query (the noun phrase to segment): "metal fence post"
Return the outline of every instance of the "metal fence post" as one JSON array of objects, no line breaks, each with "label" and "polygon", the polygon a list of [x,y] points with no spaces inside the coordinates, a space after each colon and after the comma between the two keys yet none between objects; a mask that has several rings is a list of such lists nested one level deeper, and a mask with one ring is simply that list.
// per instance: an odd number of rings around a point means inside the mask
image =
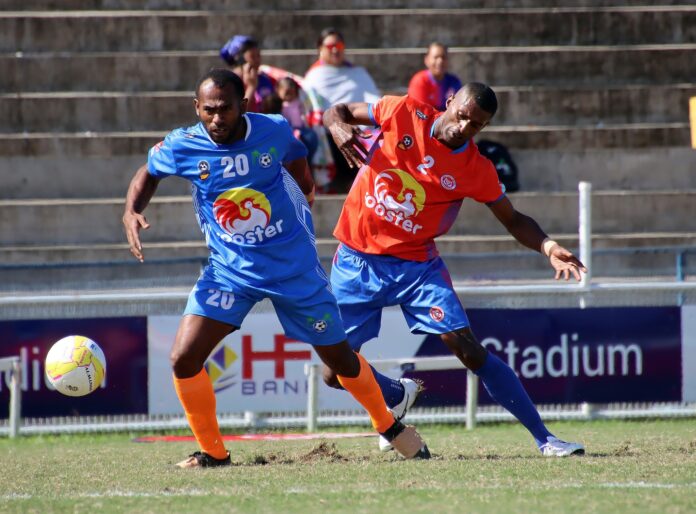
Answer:
[{"label": "metal fence post", "polygon": [[20,432],[21,418],[21,365],[20,358],[14,358],[11,369],[10,401],[9,412],[9,437],[14,438],[18,436]]},{"label": "metal fence post", "polygon": [[478,403],[478,376],[474,374],[471,370],[467,370],[466,408],[466,426],[467,430],[473,430],[476,425],[476,415]]},{"label": "metal fence post", "polygon": [[[579,196],[579,247],[580,259],[587,269],[587,273],[581,275],[581,280],[580,284],[583,289],[589,290],[592,278],[592,210],[591,205],[592,187],[591,183],[582,181],[578,184]],[[580,298],[580,307],[585,309],[585,298],[583,294]]]},{"label": "metal fence post", "polygon": [[308,377],[307,417],[307,432],[312,433],[316,431],[317,427],[318,410],[317,409],[318,405],[319,371],[319,364],[309,363],[305,365],[305,373]]}]

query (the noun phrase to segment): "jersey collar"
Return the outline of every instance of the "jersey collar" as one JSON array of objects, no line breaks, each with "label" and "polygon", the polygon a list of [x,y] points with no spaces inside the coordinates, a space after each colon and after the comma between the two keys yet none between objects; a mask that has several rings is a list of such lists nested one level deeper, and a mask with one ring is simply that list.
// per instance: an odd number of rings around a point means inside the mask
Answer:
[{"label": "jersey collar", "polygon": [[[458,148],[451,150],[452,155],[453,154],[458,154],[463,152],[468,148],[470,141],[471,140],[467,140],[463,145]],[[434,134],[434,130],[436,126],[440,121],[443,117],[441,115],[434,120],[430,130],[430,137],[434,139],[435,139]]]}]

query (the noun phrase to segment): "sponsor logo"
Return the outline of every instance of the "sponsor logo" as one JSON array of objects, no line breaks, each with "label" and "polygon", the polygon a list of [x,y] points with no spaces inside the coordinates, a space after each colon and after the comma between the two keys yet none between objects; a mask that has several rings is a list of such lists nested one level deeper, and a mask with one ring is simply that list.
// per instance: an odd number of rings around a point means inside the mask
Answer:
[{"label": "sponsor logo", "polygon": [[219,226],[224,232],[217,234],[223,241],[238,244],[258,244],[283,232],[282,218],[271,225],[270,221],[272,212],[270,203],[263,193],[249,188],[233,188],[219,195],[213,205],[213,214]]},{"label": "sponsor logo", "polygon": [[432,306],[429,312],[430,316],[434,321],[439,322],[443,320],[445,316],[444,312],[441,308],[437,306]]},{"label": "sponsor logo", "polygon": [[403,150],[405,150],[413,146],[413,137],[407,134],[402,137],[401,141],[397,144],[397,147]]},{"label": "sponsor logo", "polygon": [[456,187],[456,181],[452,175],[443,175],[440,180],[441,184],[442,187],[447,190],[454,190]]},{"label": "sponsor logo", "polygon": [[215,392],[218,392],[233,386],[237,383],[237,375],[233,366],[238,359],[237,353],[224,342],[208,359],[205,364],[205,368],[213,385]]},{"label": "sponsor logo", "polygon": [[377,216],[409,233],[415,234],[423,226],[408,219],[418,215],[423,210],[426,197],[425,191],[418,181],[405,171],[396,169],[388,169],[381,172],[375,177],[373,185],[373,194],[366,193],[364,200],[365,206],[374,211]]},{"label": "sponsor logo", "polygon": [[425,120],[429,117],[421,111],[420,110],[416,110],[416,116],[422,120]]}]

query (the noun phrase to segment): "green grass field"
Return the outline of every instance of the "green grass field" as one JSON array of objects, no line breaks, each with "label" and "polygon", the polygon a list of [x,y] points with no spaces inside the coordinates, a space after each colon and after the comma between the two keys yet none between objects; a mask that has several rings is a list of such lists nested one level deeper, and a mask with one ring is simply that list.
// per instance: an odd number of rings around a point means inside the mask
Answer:
[{"label": "green grass field", "polygon": [[583,441],[587,446],[587,456],[564,459],[541,458],[526,431],[517,424],[483,425],[470,433],[458,426],[423,426],[420,430],[434,454],[431,461],[408,461],[378,451],[376,438],[345,439],[333,441],[260,442],[230,442],[233,466],[224,469],[180,470],[172,466],[194,449],[190,443],[133,443],[128,434],[110,435],[33,437],[0,441],[0,513],[94,512],[173,513],[211,512],[286,513],[466,513],[634,513],[696,513],[696,419],[670,421],[555,423],[549,426],[559,437]]}]

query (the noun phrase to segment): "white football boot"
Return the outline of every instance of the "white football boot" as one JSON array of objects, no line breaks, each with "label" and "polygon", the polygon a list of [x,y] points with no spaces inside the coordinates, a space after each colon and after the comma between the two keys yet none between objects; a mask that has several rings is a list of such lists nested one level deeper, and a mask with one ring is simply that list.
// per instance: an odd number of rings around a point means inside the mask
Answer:
[{"label": "white football boot", "polygon": [[[424,389],[421,381],[406,378],[402,378],[398,380],[404,386],[404,396],[401,402],[392,408],[390,410],[398,422],[403,419],[410,408],[412,407],[419,395]],[[387,439],[380,435],[379,440],[379,449],[383,452],[387,452],[394,449],[392,445]]]},{"label": "white football boot", "polygon": [[545,443],[539,448],[543,456],[548,457],[565,457],[573,455],[584,455],[585,449],[583,445],[579,443],[567,442],[561,440],[553,436],[549,436],[546,443]]}]

